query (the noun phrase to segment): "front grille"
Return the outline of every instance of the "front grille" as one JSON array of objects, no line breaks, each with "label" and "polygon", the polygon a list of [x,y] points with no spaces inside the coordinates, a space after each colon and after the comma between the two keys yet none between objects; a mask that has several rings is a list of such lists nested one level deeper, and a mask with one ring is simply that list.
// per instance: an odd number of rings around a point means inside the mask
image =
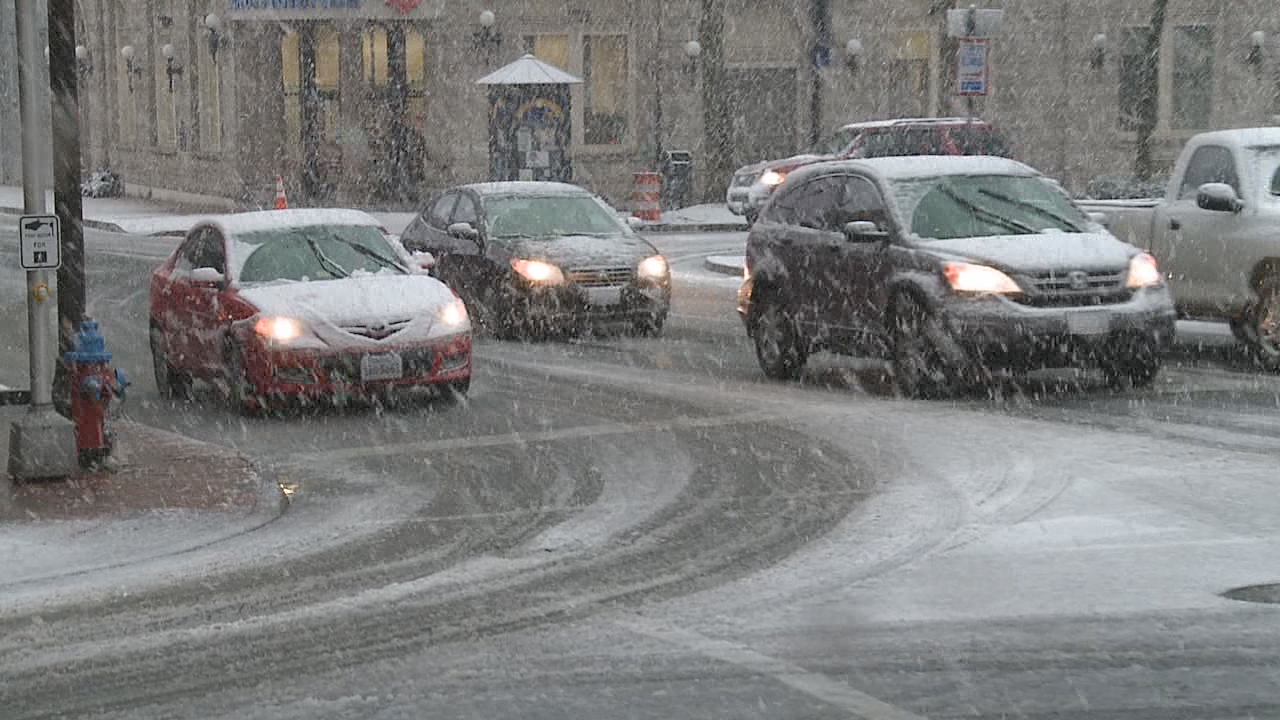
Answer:
[{"label": "front grille", "polygon": [[1024,286],[1028,291],[1014,299],[1022,304],[1034,307],[1080,307],[1124,303],[1132,297],[1132,291],[1126,287],[1127,270],[1097,270],[1093,271],[1045,271],[1024,275]]},{"label": "front grille", "polygon": [[343,331],[351,334],[376,340],[381,340],[391,336],[405,328],[411,322],[410,318],[384,322],[347,325],[340,326]]},{"label": "front grille", "polygon": [[569,282],[582,287],[606,287],[626,285],[630,282],[635,271],[629,267],[620,268],[578,269],[569,271],[568,276]]}]

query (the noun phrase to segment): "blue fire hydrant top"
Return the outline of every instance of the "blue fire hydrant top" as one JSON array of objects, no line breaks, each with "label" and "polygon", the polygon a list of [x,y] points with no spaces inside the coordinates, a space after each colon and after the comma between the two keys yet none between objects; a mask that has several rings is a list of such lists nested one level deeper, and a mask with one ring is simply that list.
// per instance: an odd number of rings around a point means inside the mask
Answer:
[{"label": "blue fire hydrant top", "polygon": [[76,337],[75,350],[64,353],[64,357],[68,362],[99,363],[111,362],[112,354],[105,350],[105,339],[99,331],[99,326],[96,320],[86,319],[81,322],[81,327]]}]

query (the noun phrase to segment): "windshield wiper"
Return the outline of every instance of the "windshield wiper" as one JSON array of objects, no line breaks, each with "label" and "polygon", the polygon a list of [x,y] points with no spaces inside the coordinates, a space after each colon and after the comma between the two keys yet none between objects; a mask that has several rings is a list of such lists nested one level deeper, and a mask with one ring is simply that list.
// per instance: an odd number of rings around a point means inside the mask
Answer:
[{"label": "windshield wiper", "polygon": [[369,248],[351,240],[343,238],[330,232],[329,236],[333,239],[345,244],[360,254],[372,259],[384,267],[398,270],[406,274],[408,271],[405,267],[391,259],[384,256]]},{"label": "windshield wiper", "polygon": [[937,189],[962,206],[972,211],[977,215],[982,216],[998,224],[1017,231],[1023,234],[1038,234],[1037,230],[1030,226],[1015,219],[1009,218],[982,207],[962,196],[946,185],[938,185]]},{"label": "windshield wiper", "polygon": [[1057,213],[1032,203],[1009,196],[1002,193],[984,189],[978,189],[979,194],[1009,203],[1013,205],[1031,210],[1064,226],[1074,232],[1081,232],[1081,228],[1069,219]]},{"label": "windshield wiper", "polygon": [[313,238],[303,236],[306,242],[324,269],[332,275],[336,277],[343,278],[349,277],[349,272],[326,255]]}]

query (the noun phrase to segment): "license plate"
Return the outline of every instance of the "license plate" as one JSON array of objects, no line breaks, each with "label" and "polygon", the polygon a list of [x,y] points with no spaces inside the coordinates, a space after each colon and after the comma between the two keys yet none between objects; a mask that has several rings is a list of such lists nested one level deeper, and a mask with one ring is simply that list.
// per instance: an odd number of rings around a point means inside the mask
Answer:
[{"label": "license plate", "polygon": [[620,304],[622,300],[622,292],[621,288],[615,287],[608,287],[604,288],[587,288],[587,299],[589,304],[595,306],[610,306]]},{"label": "license plate", "polygon": [[364,382],[400,379],[403,375],[403,362],[401,356],[396,353],[384,353],[380,354],[366,354],[361,359],[361,378]]},{"label": "license plate", "polygon": [[1109,311],[1083,311],[1071,313],[1067,316],[1067,323],[1069,332],[1074,335],[1094,335],[1105,334],[1110,331],[1111,315]]}]

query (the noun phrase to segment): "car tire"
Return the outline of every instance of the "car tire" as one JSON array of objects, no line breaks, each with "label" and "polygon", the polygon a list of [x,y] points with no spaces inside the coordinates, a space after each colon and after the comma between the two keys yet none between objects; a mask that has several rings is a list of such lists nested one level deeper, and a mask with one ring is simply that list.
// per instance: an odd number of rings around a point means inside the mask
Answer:
[{"label": "car tire", "polygon": [[1272,272],[1262,278],[1256,289],[1257,298],[1245,312],[1244,316],[1237,321],[1233,321],[1233,331],[1246,343],[1260,365],[1270,371],[1280,370],[1280,273]]},{"label": "car tire", "polygon": [[792,380],[800,377],[808,358],[808,350],[800,336],[794,319],[778,301],[766,299],[759,303],[752,321],[752,335],[759,364],[766,377],[777,380]]},{"label": "car tire", "polygon": [[667,318],[667,313],[664,312],[636,320],[634,327],[634,334],[638,336],[652,337],[656,337],[662,334],[665,322]]},{"label": "car tire", "polygon": [[1114,389],[1144,388],[1152,384],[1161,370],[1162,360],[1158,351],[1154,345],[1145,345],[1134,349],[1113,361],[1105,370],[1108,383]]},{"label": "car tire", "polygon": [[892,357],[894,383],[901,395],[912,398],[926,398],[947,396],[956,392],[962,387],[965,368],[964,353],[938,316],[921,301],[914,297],[903,294],[894,302],[891,325],[893,334]]},{"label": "car tire", "polygon": [[161,397],[168,399],[178,399],[188,397],[191,386],[191,377],[187,374],[174,368],[168,358],[167,345],[165,341],[163,332],[158,325],[152,324],[150,328],[149,337],[150,348],[153,362],[153,371],[158,392]]},{"label": "car tire", "polygon": [[251,416],[261,413],[265,408],[265,398],[253,389],[247,377],[244,366],[244,353],[242,348],[234,342],[227,342],[224,348],[224,368],[226,387],[226,397],[230,406],[242,415]]}]

